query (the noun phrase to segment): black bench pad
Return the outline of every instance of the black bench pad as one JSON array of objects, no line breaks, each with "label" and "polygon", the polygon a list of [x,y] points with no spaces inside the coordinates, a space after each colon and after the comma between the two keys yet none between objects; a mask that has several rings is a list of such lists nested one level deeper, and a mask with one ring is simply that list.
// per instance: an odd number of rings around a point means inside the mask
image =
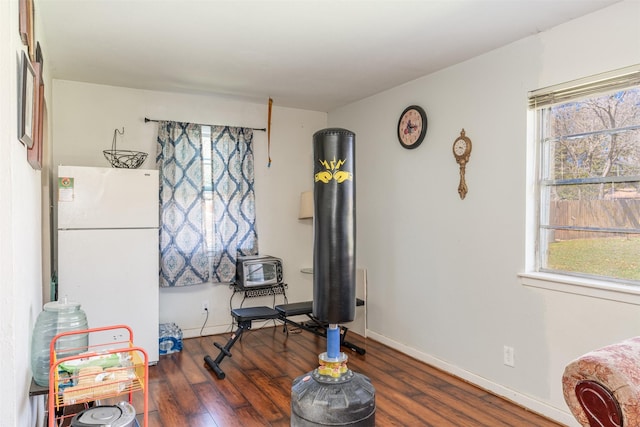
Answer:
[{"label": "black bench pad", "polygon": [[256,306],[258,307],[236,308],[231,310],[232,316],[239,322],[243,322],[262,319],[275,319],[280,316],[279,312],[273,309],[266,306]]},{"label": "black bench pad", "polygon": [[304,302],[300,302],[280,305],[275,306],[275,310],[279,313],[286,317],[299,315],[310,314],[312,313],[312,301],[308,301]]},{"label": "black bench pad", "polygon": [[[275,306],[275,310],[277,310],[281,315],[285,317],[301,315],[308,315],[312,313],[312,301],[306,301],[304,302],[300,302],[287,304],[283,304]],[[357,298],[356,301],[356,306],[364,306],[364,300]]]}]

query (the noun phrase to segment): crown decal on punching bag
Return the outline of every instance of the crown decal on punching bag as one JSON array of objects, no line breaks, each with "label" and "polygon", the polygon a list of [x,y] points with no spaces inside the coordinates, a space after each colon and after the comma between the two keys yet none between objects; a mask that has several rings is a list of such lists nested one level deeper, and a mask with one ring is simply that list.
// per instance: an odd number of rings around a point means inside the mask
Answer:
[{"label": "crown decal on punching bag", "polygon": [[337,162],[334,156],[334,159],[328,162],[327,160],[319,160],[320,164],[326,168],[326,170],[315,173],[315,182],[319,182],[328,183],[333,179],[339,183],[349,180],[353,180],[353,176],[352,172],[339,170],[345,163],[347,159],[337,160]]}]

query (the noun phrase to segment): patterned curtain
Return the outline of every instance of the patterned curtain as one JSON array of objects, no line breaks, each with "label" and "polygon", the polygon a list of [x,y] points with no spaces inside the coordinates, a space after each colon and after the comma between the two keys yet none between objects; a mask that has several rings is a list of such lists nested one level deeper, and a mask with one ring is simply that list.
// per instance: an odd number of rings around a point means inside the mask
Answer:
[{"label": "patterned curtain", "polygon": [[234,281],[237,255],[253,255],[258,253],[254,186],[253,133],[252,129],[223,126],[210,126],[210,145],[203,146],[203,140],[208,143],[207,132],[203,132],[201,125],[177,122],[161,121],[158,126],[157,153],[156,163],[160,173],[161,222],[160,227],[160,284],[164,287],[174,287],[213,282],[229,283]]},{"label": "patterned curtain", "polygon": [[211,126],[211,150],[213,201],[213,224],[214,236],[211,242],[213,281],[222,282],[232,282],[235,277],[235,263],[238,255],[253,255],[258,253],[258,242],[256,224],[254,181],[254,163],[252,143],[253,133],[252,129],[224,126]]},{"label": "patterned curtain", "polygon": [[203,214],[204,210],[202,168],[202,142],[200,125],[185,123],[162,121],[158,124],[157,155],[156,161],[160,176],[160,200],[161,206],[160,235],[160,286],[166,287],[198,284],[207,282],[211,274],[204,229]]}]

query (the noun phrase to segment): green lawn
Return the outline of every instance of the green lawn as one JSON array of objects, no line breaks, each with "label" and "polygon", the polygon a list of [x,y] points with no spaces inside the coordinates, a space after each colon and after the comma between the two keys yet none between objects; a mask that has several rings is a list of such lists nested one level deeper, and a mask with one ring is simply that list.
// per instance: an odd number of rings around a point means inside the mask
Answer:
[{"label": "green lawn", "polygon": [[570,272],[581,272],[594,275],[614,277],[619,279],[640,280],[640,238],[612,238],[610,239],[580,239],[556,242],[549,245],[549,251],[548,268]]}]

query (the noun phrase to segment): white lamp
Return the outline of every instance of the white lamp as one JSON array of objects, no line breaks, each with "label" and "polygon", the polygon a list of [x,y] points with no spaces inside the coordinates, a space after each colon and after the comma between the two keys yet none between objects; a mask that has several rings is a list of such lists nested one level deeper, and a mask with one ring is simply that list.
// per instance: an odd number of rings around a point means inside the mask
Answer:
[{"label": "white lamp", "polygon": [[306,191],[301,193],[300,198],[300,206],[298,219],[302,219],[313,218],[314,207],[313,204],[313,191]]}]

